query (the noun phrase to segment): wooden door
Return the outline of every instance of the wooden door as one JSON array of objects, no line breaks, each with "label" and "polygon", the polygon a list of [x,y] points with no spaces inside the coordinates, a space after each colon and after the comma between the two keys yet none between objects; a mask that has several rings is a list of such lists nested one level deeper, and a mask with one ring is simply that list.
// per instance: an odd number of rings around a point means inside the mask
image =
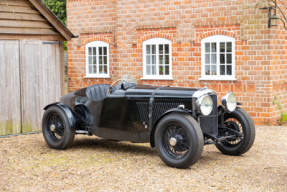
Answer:
[{"label": "wooden door", "polygon": [[58,101],[61,95],[60,65],[59,46],[58,44],[45,44],[41,41],[20,41],[20,62],[21,86],[22,108],[22,132],[32,132],[36,131],[41,130],[41,126],[42,118],[44,112],[43,108],[48,104],[53,102]]},{"label": "wooden door", "polygon": [[15,134],[21,133],[21,118],[20,87],[19,64],[19,41],[15,40],[0,40],[0,135],[4,135]]}]

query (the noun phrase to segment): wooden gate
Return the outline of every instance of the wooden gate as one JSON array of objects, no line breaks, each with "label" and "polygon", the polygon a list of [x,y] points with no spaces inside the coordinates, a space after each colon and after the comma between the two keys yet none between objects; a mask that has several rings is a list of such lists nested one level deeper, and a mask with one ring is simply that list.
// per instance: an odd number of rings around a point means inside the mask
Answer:
[{"label": "wooden gate", "polygon": [[61,95],[60,69],[59,50],[59,45],[55,44],[43,44],[42,41],[20,41],[20,54],[21,84],[22,112],[22,133],[31,132],[41,130],[41,124],[43,113],[43,108],[48,104],[53,102],[58,101]]},{"label": "wooden gate", "polygon": [[41,41],[0,41],[0,96],[1,100],[0,107],[0,135],[4,135],[31,132],[41,130],[41,123],[44,106],[52,102],[58,101],[61,95],[61,83],[59,45],[57,44],[45,44]]},{"label": "wooden gate", "polygon": [[19,65],[19,42],[16,40],[0,40],[0,135],[16,134],[21,132],[21,113],[20,92],[20,88]]}]

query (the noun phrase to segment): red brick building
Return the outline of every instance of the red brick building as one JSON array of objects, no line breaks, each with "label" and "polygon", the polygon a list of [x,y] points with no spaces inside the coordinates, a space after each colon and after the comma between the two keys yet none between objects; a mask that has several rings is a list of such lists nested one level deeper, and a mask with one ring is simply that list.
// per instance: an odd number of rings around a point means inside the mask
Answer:
[{"label": "red brick building", "polygon": [[[68,26],[71,31],[80,37],[68,43],[68,75],[71,79],[69,83],[69,91],[98,83],[110,83],[125,74],[131,74],[136,78],[138,83],[193,87],[202,87],[204,83],[208,83],[210,88],[216,91],[220,98],[229,91],[234,91],[239,102],[243,103],[243,108],[249,112],[257,124],[264,123],[274,123],[279,117],[279,112],[276,107],[271,104],[275,95],[283,105],[283,109],[287,106],[286,102],[287,96],[287,79],[286,32],[282,26],[268,28],[268,11],[221,0],[90,0],[67,0]],[[249,0],[250,4],[257,1]]]}]

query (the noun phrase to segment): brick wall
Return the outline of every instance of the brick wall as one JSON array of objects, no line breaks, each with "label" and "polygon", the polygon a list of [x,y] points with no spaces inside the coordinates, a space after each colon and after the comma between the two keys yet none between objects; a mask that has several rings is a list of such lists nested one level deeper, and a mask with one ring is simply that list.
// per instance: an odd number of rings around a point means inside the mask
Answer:
[{"label": "brick wall", "polygon": [[[287,91],[286,58],[285,54],[286,46],[286,32],[281,26],[269,29],[267,25],[267,10],[254,9],[234,2],[228,2],[220,0],[113,0],[104,1],[100,0],[78,1],[67,0],[68,25],[69,29],[80,37],[68,43],[68,71],[70,79],[69,84],[69,92],[95,83],[109,83],[127,73],[135,76],[139,83],[192,87],[203,87],[203,83],[210,83],[209,87],[216,91],[220,97],[231,91],[235,92],[239,101],[243,104],[243,108],[249,112],[256,123],[271,123],[278,119],[279,111],[272,104],[273,96],[278,94],[278,99],[286,108]],[[216,34],[227,35],[235,38],[236,81],[204,81],[198,80],[201,76],[201,39]],[[142,42],[155,37],[162,37],[172,41],[172,66],[173,80],[139,80],[143,75],[143,58]],[[85,44],[96,39],[107,42],[110,46],[110,79],[84,79],[85,73]],[[244,1],[253,3],[254,0]]]}]

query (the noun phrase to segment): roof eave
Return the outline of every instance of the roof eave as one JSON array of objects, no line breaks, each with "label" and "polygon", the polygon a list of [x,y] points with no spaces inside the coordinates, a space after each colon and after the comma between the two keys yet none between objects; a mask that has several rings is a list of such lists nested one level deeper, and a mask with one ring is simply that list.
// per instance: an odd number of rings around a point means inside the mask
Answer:
[{"label": "roof eave", "polygon": [[71,40],[71,38],[77,38],[76,36],[72,34],[72,33],[57,17],[50,9],[48,9],[46,5],[40,0],[29,0],[47,20],[56,28],[59,32],[67,41]]}]

